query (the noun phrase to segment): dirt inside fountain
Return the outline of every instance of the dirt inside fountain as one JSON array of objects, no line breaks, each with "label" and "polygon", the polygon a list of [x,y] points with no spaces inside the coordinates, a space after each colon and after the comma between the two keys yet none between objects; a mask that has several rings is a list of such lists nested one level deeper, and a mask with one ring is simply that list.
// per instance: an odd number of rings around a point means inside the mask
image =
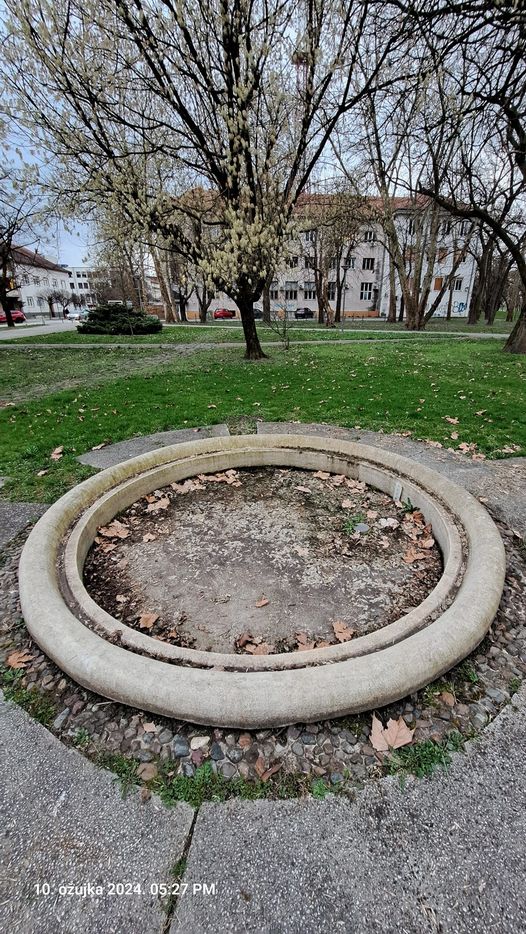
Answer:
[{"label": "dirt inside fountain", "polygon": [[165,487],[139,500],[99,531],[85,563],[84,582],[89,593],[106,611],[129,626],[163,641],[207,651],[265,654],[320,647],[344,641],[386,626],[422,601],[439,581],[443,568],[441,553],[421,512],[408,503],[400,503],[361,482],[333,474],[292,469],[259,468],[204,475]]}]

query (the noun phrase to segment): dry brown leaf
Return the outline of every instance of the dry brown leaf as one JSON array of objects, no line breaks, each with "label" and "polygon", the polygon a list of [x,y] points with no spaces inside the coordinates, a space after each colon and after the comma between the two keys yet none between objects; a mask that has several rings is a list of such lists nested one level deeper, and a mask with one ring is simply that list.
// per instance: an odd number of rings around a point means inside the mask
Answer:
[{"label": "dry brown leaf", "polygon": [[298,650],[301,651],[311,650],[315,648],[315,642],[311,640],[306,632],[297,632],[295,635],[298,645]]},{"label": "dry brown leaf", "polygon": [[137,774],[144,782],[148,782],[157,777],[158,771],[157,766],[152,763],[142,763],[137,770]]},{"label": "dry brown leaf", "polygon": [[455,695],[450,692],[446,691],[439,694],[439,698],[446,706],[453,707],[456,702]]},{"label": "dry brown leaf", "polygon": [[144,786],[142,786],[140,790],[140,799],[142,804],[146,803],[151,797],[151,790]]},{"label": "dry brown leaf", "polygon": [[149,532],[144,534],[142,540],[146,543],[157,540],[157,536],[154,534]]},{"label": "dry brown leaf", "polygon": [[332,644],[331,643],[325,640],[321,640],[317,642],[315,647],[318,648],[324,648],[328,647]]},{"label": "dry brown leaf", "polygon": [[342,501],[341,505],[343,509],[347,509],[354,508],[356,504],[352,500],[346,499]]},{"label": "dry brown leaf", "polygon": [[50,456],[51,459],[55,461],[60,460],[63,455],[64,448],[63,446],[59,446],[53,450]]},{"label": "dry brown leaf", "polygon": [[410,546],[402,557],[404,562],[408,564],[414,563],[414,562],[425,559],[427,556],[425,552],[418,551],[414,546]]},{"label": "dry brown leaf", "polygon": [[170,505],[170,499],[167,497],[163,497],[154,502],[149,504],[146,511],[149,513],[154,513],[163,510],[167,509]]},{"label": "dry brown leaf", "polygon": [[263,595],[262,596],[258,601],[256,601],[255,605],[257,608],[261,608],[267,606],[270,602],[270,600]]},{"label": "dry brown leaf", "polygon": [[330,479],[331,475],[330,473],[321,470],[314,473],[313,476],[314,477],[322,480],[326,480]]},{"label": "dry brown leaf", "polygon": [[431,536],[424,539],[420,539],[418,542],[418,546],[425,549],[431,549],[435,543],[435,539]]},{"label": "dry brown leaf", "polygon": [[12,652],[7,656],[6,661],[7,666],[14,669],[21,669],[27,667],[34,657],[29,652],[17,650]]},{"label": "dry brown leaf", "polygon": [[352,629],[346,624],[343,621],[337,620],[332,625],[333,630],[337,640],[340,642],[344,642],[349,640],[356,634],[356,630]]},{"label": "dry brown leaf", "polygon": [[41,477],[47,474],[48,472],[48,470],[44,469],[39,471],[38,471],[36,475],[37,477]]},{"label": "dry brown leaf", "polygon": [[166,638],[174,639],[178,638],[178,631],[175,629],[171,629],[165,634]]},{"label": "dry brown leaf", "polygon": [[131,531],[122,523],[118,520],[114,519],[108,526],[99,528],[99,534],[109,538],[115,538],[124,539],[128,537]]},{"label": "dry brown leaf", "polygon": [[455,417],[444,416],[443,418],[450,424],[457,425],[459,422],[459,418]]},{"label": "dry brown leaf", "polygon": [[370,741],[373,748],[377,751],[387,751],[390,749],[396,749],[411,743],[413,738],[414,730],[409,729],[401,716],[397,721],[389,719],[386,729],[383,727],[379,719],[373,713]]},{"label": "dry brown leaf", "polygon": [[104,553],[109,553],[117,548],[117,544],[109,542],[104,542],[100,544],[100,550]]},{"label": "dry brown leaf", "polygon": [[262,778],[263,774],[267,771],[265,762],[264,757],[260,755],[257,760],[254,767],[259,777]]},{"label": "dry brown leaf", "polygon": [[263,642],[256,646],[254,651],[250,654],[257,655],[267,655],[271,653],[274,649],[274,645]]},{"label": "dry brown leaf", "polygon": [[303,486],[298,486],[294,487],[294,490],[303,493],[308,494],[312,493],[310,489]]},{"label": "dry brown leaf", "polygon": [[144,732],[151,733],[157,732],[156,731],[156,726],[154,722],[146,722],[144,723],[143,724],[143,728]]},{"label": "dry brown leaf", "polygon": [[242,648],[248,643],[253,641],[252,634],[248,632],[244,632],[236,638],[235,643],[238,648]]},{"label": "dry brown leaf", "polygon": [[159,618],[159,614],[151,613],[145,613],[140,616],[139,620],[139,624],[140,628],[148,629],[152,628],[154,624]]},{"label": "dry brown leaf", "polygon": [[262,782],[266,782],[269,778],[281,769],[283,763],[277,763],[271,767],[261,774],[260,778]]},{"label": "dry brown leaf", "polygon": [[94,451],[99,450],[105,447],[105,443],[102,443],[92,447],[92,448],[90,449]]}]

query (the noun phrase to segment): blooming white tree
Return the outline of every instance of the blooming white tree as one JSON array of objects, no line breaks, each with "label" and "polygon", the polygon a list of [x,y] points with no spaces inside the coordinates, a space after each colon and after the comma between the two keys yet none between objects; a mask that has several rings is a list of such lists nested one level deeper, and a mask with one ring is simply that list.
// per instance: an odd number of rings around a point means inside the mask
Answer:
[{"label": "blooming white tree", "polygon": [[[248,358],[262,357],[252,309],[280,255],[294,206],[342,115],[350,111],[370,88],[384,85],[384,64],[389,60],[389,84],[409,40],[394,5],[366,0],[308,0],[297,4],[287,0],[16,0],[7,0],[9,40],[5,43],[5,60],[13,93],[13,113],[27,123],[61,168],[61,186],[70,172],[70,189],[79,200],[117,204],[144,237],[160,237],[169,248],[197,264],[208,287],[225,291],[240,307]],[[218,236],[204,245],[193,238],[184,194],[195,187],[212,191]],[[367,69],[356,69],[357,60],[367,60]]]}]

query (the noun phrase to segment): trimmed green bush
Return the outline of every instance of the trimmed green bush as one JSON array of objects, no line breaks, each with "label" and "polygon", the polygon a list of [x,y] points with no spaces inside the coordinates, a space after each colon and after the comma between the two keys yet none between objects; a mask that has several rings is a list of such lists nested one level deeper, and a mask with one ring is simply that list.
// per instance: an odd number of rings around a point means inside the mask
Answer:
[{"label": "trimmed green bush", "polygon": [[155,316],[145,314],[132,308],[129,308],[123,304],[117,305],[102,305],[90,310],[87,319],[77,326],[77,332],[85,334],[128,335],[140,335],[156,333],[162,331],[162,322]]}]

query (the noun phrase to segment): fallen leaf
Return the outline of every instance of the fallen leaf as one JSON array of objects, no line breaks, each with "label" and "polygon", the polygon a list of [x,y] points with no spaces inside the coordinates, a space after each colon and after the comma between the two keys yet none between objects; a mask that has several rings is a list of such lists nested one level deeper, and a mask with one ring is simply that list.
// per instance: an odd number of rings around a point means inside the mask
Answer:
[{"label": "fallen leaf", "polygon": [[141,628],[150,629],[159,618],[159,614],[151,613],[145,613],[140,616],[138,623]]},{"label": "fallen leaf", "polygon": [[396,749],[411,743],[413,738],[414,730],[409,729],[401,716],[397,721],[389,719],[386,729],[383,727],[380,720],[373,714],[371,731],[369,739],[372,746],[376,751],[387,751],[390,749]]},{"label": "fallen leaf", "polygon": [[344,642],[349,640],[356,634],[356,630],[352,629],[346,624],[342,621],[336,620],[332,625],[333,630],[336,638],[339,642]]},{"label": "fallen leaf", "polygon": [[429,537],[424,539],[420,539],[418,542],[418,546],[425,549],[429,549],[433,547],[435,544],[435,540],[433,537]]},{"label": "fallen leaf", "polygon": [[6,659],[7,666],[14,669],[21,669],[27,667],[34,657],[27,651],[13,651]]},{"label": "fallen leaf", "polygon": [[392,517],[379,518],[378,524],[380,528],[391,528],[395,529],[400,526],[400,522]]},{"label": "fallen leaf", "polygon": [[157,500],[153,503],[148,504],[146,512],[153,513],[158,511],[167,509],[170,505],[170,499],[167,497],[162,497],[161,499]]},{"label": "fallen leaf", "polygon": [[147,722],[143,723],[143,728],[144,732],[151,733],[156,732],[156,726],[154,722]]},{"label": "fallen leaf", "polygon": [[346,499],[342,501],[341,505],[343,509],[345,509],[354,508],[356,504],[352,500]]},{"label": "fallen leaf", "polygon": [[206,407],[208,407],[208,409],[214,409],[218,407],[214,404],[210,404]]},{"label": "fallen leaf", "polygon": [[[250,654],[257,655],[267,655],[271,653],[274,649],[274,645],[268,644],[263,642],[258,645],[255,648]],[[248,646],[247,649],[248,652]]]},{"label": "fallen leaf", "polygon": [[48,472],[48,470],[44,469],[39,471],[38,471],[36,475],[37,477],[41,477],[47,474]]},{"label": "fallen leaf", "polygon": [[152,763],[142,763],[137,770],[137,774],[144,782],[148,782],[157,777],[158,773],[157,766]]},{"label": "fallen leaf", "polygon": [[157,539],[157,536],[154,534],[149,532],[144,534],[142,540],[147,543],[153,541]]},{"label": "fallen leaf", "polygon": [[235,643],[238,648],[243,648],[247,643],[252,642],[253,638],[250,632],[245,632],[236,638]]},{"label": "fallen leaf", "polygon": [[264,757],[260,755],[257,760],[254,767],[259,777],[262,778],[263,774],[267,771],[265,762]]},{"label": "fallen leaf", "polygon": [[450,436],[452,440],[458,440],[459,434],[457,431],[452,431],[454,432],[451,432]]},{"label": "fallen leaf", "polygon": [[270,600],[263,595],[257,602],[256,600],[255,607],[260,608],[264,607],[270,603]]},{"label": "fallen leaf", "polygon": [[298,486],[294,487],[294,490],[302,493],[309,494],[312,492],[310,489],[303,486]]},{"label": "fallen leaf", "polygon": [[298,651],[305,651],[314,649],[316,647],[315,642],[311,640],[306,632],[299,632],[295,634],[298,645]]},{"label": "fallen leaf", "polygon": [[280,770],[282,766],[282,763],[277,763],[262,773],[260,777],[262,782],[266,782],[269,778]]},{"label": "fallen leaf", "polygon": [[115,538],[124,539],[128,537],[131,531],[122,523],[118,520],[113,520],[108,526],[99,528],[98,533],[109,538]]},{"label": "fallen leaf", "polygon": [[51,459],[55,461],[60,459],[63,455],[64,448],[63,446],[59,446],[53,450],[50,456]]},{"label": "fallen leaf", "polygon": [[455,696],[451,692],[445,691],[440,694],[439,697],[446,706],[453,707],[456,702]]},{"label": "fallen leaf", "polygon": [[98,450],[103,449],[101,448],[105,447],[105,443],[102,443],[92,447],[91,450],[95,451]]},{"label": "fallen leaf", "polygon": [[418,551],[414,546],[410,546],[407,550],[403,556],[404,562],[410,564],[423,559],[427,557],[426,553]]},{"label": "fallen leaf", "polygon": [[178,638],[178,633],[176,629],[171,629],[165,634],[167,638],[174,639]]},{"label": "fallen leaf", "polygon": [[444,416],[443,418],[450,424],[452,424],[457,425],[459,422],[459,418],[455,417]]},{"label": "fallen leaf", "polygon": [[143,804],[147,802],[151,797],[151,793],[150,789],[149,789],[144,786],[140,788],[140,799]]},{"label": "fallen leaf", "polygon": [[313,477],[316,478],[323,480],[327,480],[330,479],[331,475],[330,473],[323,471],[320,470],[313,474]]}]

